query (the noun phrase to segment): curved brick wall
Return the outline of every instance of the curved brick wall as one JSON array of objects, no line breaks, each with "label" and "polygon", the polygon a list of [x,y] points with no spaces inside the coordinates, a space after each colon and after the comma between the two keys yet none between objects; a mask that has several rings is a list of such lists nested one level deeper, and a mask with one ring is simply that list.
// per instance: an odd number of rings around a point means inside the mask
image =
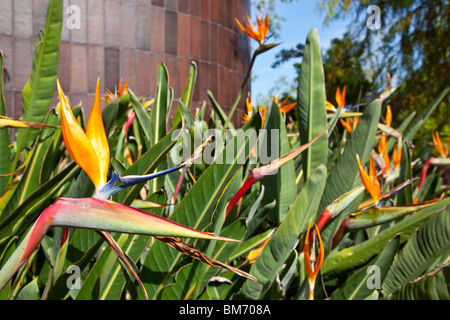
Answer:
[{"label": "curved brick wall", "polygon": [[[65,12],[62,34],[59,70],[59,78],[64,89],[74,103],[80,101],[91,110],[96,82],[100,76],[101,93],[107,88],[113,91],[121,78],[129,82],[129,86],[137,95],[152,97],[156,88],[156,67],[162,61],[169,69],[170,85],[174,89],[176,99],[182,95],[187,78],[190,61],[194,60],[198,67],[197,83],[194,96],[194,106],[199,106],[203,100],[209,102],[205,91],[210,89],[223,107],[230,107],[242,81],[250,60],[250,40],[237,28],[234,18],[240,19],[249,13],[250,0],[64,0]],[[0,12],[0,49],[4,52],[6,70],[4,92],[9,116],[20,117],[21,91],[30,75],[37,33],[43,28],[48,0],[3,0]],[[65,24],[70,14],[66,12],[69,5],[77,5],[80,9],[80,29],[69,30]],[[234,119],[238,122],[242,113],[237,112]]]}]

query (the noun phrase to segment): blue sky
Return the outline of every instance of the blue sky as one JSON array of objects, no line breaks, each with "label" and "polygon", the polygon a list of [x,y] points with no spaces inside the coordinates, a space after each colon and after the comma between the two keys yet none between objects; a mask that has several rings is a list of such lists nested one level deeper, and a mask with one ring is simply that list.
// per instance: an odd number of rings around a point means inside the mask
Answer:
[{"label": "blue sky", "polygon": [[[275,60],[275,55],[283,48],[287,49],[295,47],[299,43],[305,43],[306,38],[309,31],[315,27],[318,31],[321,48],[326,49],[329,45],[332,39],[340,37],[345,31],[348,23],[342,19],[333,22],[326,26],[323,26],[325,13],[319,11],[317,7],[317,0],[298,0],[291,3],[281,3],[277,9],[277,13],[286,19],[283,23],[279,41],[281,44],[275,48],[257,57],[253,70],[252,76],[254,79],[252,82],[252,95],[257,101],[259,96],[267,96],[268,91],[273,88],[278,79],[285,75],[289,83],[295,80],[295,71],[292,65],[294,62],[285,63],[275,69],[270,66]],[[252,46],[257,42],[253,41]],[[252,20],[255,20],[253,15]]]}]

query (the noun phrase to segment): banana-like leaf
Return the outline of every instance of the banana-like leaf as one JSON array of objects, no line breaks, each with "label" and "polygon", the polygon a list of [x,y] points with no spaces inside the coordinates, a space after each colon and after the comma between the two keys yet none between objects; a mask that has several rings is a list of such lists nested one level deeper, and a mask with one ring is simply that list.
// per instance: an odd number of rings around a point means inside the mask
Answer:
[{"label": "banana-like leaf", "polygon": [[[412,151],[407,143],[402,143],[402,156],[400,166],[399,178],[398,181],[406,181],[412,179],[413,175],[411,161],[412,163]],[[409,183],[404,189],[400,191],[396,199],[396,206],[403,205],[411,205],[413,202],[413,198],[412,187]]]},{"label": "banana-like leaf", "polygon": [[39,300],[40,298],[38,282],[38,278],[36,276],[35,278],[21,289],[17,297],[17,300]]},{"label": "banana-like leaf", "polygon": [[[393,238],[396,234],[400,233],[406,236],[412,233],[427,220],[434,215],[444,210],[450,210],[446,207],[450,206],[450,198],[446,198],[429,207],[424,209],[417,213],[406,217],[388,228],[382,231],[375,236],[359,244],[337,251],[331,252],[325,259],[322,268],[324,279],[332,279],[350,270],[353,270],[365,264],[381,252],[388,241]],[[405,241],[403,236],[401,242]]]},{"label": "banana-like leaf", "polygon": [[[12,181],[12,177],[8,176],[2,176],[2,175],[11,173],[12,169],[12,152],[10,146],[11,141],[8,130],[0,130],[0,196],[4,193],[7,188],[8,184]],[[6,116],[6,107],[3,94],[3,54],[0,49],[0,116]]]},{"label": "banana-like leaf", "polygon": [[[265,187],[265,191],[262,203],[263,206],[274,201],[276,201],[274,210],[269,214],[271,219],[278,224],[283,220],[287,213],[290,206],[294,201],[297,195],[297,188],[295,180],[295,170],[294,161],[289,161],[288,163],[280,167],[277,173],[265,177],[261,182]],[[267,119],[265,127],[267,134],[261,137],[263,146],[270,152],[275,152],[276,147],[280,157],[284,156],[291,151],[283,117],[280,112],[277,104],[273,103],[268,109],[266,119]],[[273,130],[278,133],[278,139],[272,141]],[[315,142],[320,144],[320,140]],[[308,151],[306,150],[303,155]],[[313,145],[308,148],[312,148]]]},{"label": "banana-like leaf", "polygon": [[[214,109],[217,113],[218,116],[223,123],[224,125],[228,118],[227,114],[224,111],[215,98],[212,92],[211,91],[207,91],[208,96],[211,102],[211,104]],[[232,123],[230,122],[229,121],[228,127],[233,130],[234,130],[234,127]]]},{"label": "banana-like leaf", "polygon": [[434,269],[436,265],[443,264],[450,256],[450,210],[446,210],[427,222],[417,231],[412,236],[396,258],[383,284],[382,293],[387,299],[394,292],[410,281],[413,281]]},{"label": "banana-like leaf", "polygon": [[383,207],[381,208],[373,207],[363,211],[357,212],[352,214],[344,220],[343,224],[347,230],[360,230],[365,228],[369,228],[375,226],[395,220],[410,214],[431,206],[441,200],[441,197],[433,200],[428,201],[414,205]]},{"label": "banana-like leaf", "polygon": [[[172,215],[171,219],[186,226],[199,230],[203,229],[209,224],[214,213],[217,205],[226,189],[234,176],[240,169],[249,155],[250,151],[253,146],[250,142],[250,137],[246,135],[246,131],[257,131],[261,126],[261,118],[257,113],[228,144],[221,154],[219,154],[214,163],[210,165],[181,201]],[[170,277],[177,271],[176,266],[180,266],[181,253],[170,248],[163,243],[157,242],[153,244],[142,269],[141,278],[143,282],[150,299],[156,298],[162,289],[167,285]],[[227,154],[231,155],[227,159]]]},{"label": "banana-like leaf", "polygon": [[[174,118],[172,122],[172,126],[177,126],[181,120],[181,116],[184,116],[186,119],[190,117],[193,121],[193,118],[189,110],[191,105],[197,76],[197,65],[193,60],[190,65],[189,71],[188,78],[183,94],[180,100],[180,105]],[[187,125],[190,126],[194,123],[188,123],[191,121],[187,121]]]},{"label": "banana-like leaf", "polygon": [[151,121],[150,117],[147,112],[135,96],[131,90],[129,90],[130,98],[131,104],[132,102],[133,110],[135,111],[138,122],[139,120],[140,127],[143,131],[146,138],[146,143],[149,143],[151,140]]},{"label": "banana-like leaf", "polygon": [[242,242],[240,245],[230,257],[231,261],[240,257],[244,255],[250,251],[256,248],[273,235],[274,231],[275,230],[269,230],[265,232],[264,232]]},{"label": "banana-like leaf", "polygon": [[360,300],[368,298],[375,292],[381,288],[381,285],[387,273],[397,251],[399,241],[399,237],[396,237],[388,243],[382,252],[369,266],[365,266],[355,273],[334,291],[330,298],[332,300]]},{"label": "banana-like leaf", "polygon": [[[188,107],[181,101],[180,100],[179,110],[181,115],[185,118],[186,124],[189,128],[190,127],[194,126],[195,122],[195,120],[194,118],[190,112]],[[179,121],[176,122],[179,123]],[[181,119],[180,120],[181,122]]]},{"label": "banana-like leaf", "polygon": [[446,301],[450,300],[450,264],[446,264],[438,267],[436,269],[426,275],[406,284],[389,296],[389,300],[441,300]]},{"label": "banana-like leaf", "polygon": [[166,135],[166,120],[169,104],[169,77],[167,69],[163,63],[158,66],[157,77],[157,86],[155,96],[155,101],[152,109],[151,116],[151,146],[157,145],[155,144]]},{"label": "banana-like leaf", "polygon": [[[300,140],[303,145],[315,137],[327,127],[326,108],[325,109],[326,102],[324,78],[324,74],[319,41],[317,30],[313,29],[308,34],[304,51],[299,81],[297,110],[299,118]],[[309,147],[302,156],[303,171],[306,180],[312,171],[320,164],[326,164],[327,160],[327,136],[323,135],[313,146]]]},{"label": "banana-like leaf", "polygon": [[[103,281],[105,284],[103,289],[100,294],[100,299],[109,300],[117,300],[122,296],[126,280],[126,273],[129,271],[121,265],[119,259],[115,259],[116,261],[108,276],[107,274]],[[126,242],[121,246],[124,253],[133,264],[136,270],[136,263],[139,261],[140,257],[151,240],[148,236],[134,235],[126,238]]]},{"label": "banana-like leaf", "polygon": [[[58,66],[60,47],[60,41],[63,19],[63,3],[58,0],[51,0],[48,5],[46,20],[44,29],[40,34],[37,41],[33,62],[33,68],[29,79],[22,92],[22,107],[23,111],[22,120],[31,122],[42,123],[52,100],[58,71]],[[21,150],[25,147],[29,147],[34,141],[38,133],[38,130],[19,129],[16,142],[16,163]]]},{"label": "banana-like leaf", "polygon": [[[49,290],[45,298],[49,300],[60,300],[64,298],[69,292],[70,288],[67,284],[68,278],[73,277],[73,273],[69,269],[64,272],[56,279],[54,284]],[[99,239],[90,247],[86,248],[86,250],[82,252],[82,256],[76,261],[70,265],[77,267],[81,270],[85,269],[98,251],[101,247],[103,243],[103,239]],[[76,232],[82,229],[78,229],[74,231]]]},{"label": "banana-like leaf", "polygon": [[301,233],[305,231],[311,219],[313,219],[317,211],[321,199],[315,195],[322,193],[325,185],[326,177],[326,169],[323,165],[319,165],[319,167],[312,173],[299,194],[285,218],[274,234],[272,238],[265,246],[263,250],[251,268],[250,273],[258,279],[258,283],[248,281],[247,280],[240,293],[244,299],[257,299],[271,286],[282,266],[291,253],[298,240]]},{"label": "banana-like leaf", "polygon": [[[76,296],[76,300],[101,300],[111,291],[111,285],[108,285],[108,280],[111,281],[111,278],[117,277],[119,270],[115,267],[117,263],[117,256],[110,247],[106,247],[98,257],[96,262],[83,282],[83,284]],[[128,238],[132,238],[135,236],[130,236],[126,234],[117,234],[115,237],[116,243],[126,251],[127,247],[123,247]]]},{"label": "banana-like leaf", "polygon": [[[25,201],[30,195],[40,187],[40,177],[44,168],[43,166],[45,158],[52,144],[52,137],[56,129],[50,128],[48,129],[43,129],[40,134],[37,140],[36,146],[33,148],[31,156],[24,173],[20,180],[20,181],[16,190],[3,211],[0,221],[3,221],[3,218],[9,216],[9,214]],[[53,126],[57,124],[58,118],[55,112],[51,111],[46,119],[45,123]]]}]

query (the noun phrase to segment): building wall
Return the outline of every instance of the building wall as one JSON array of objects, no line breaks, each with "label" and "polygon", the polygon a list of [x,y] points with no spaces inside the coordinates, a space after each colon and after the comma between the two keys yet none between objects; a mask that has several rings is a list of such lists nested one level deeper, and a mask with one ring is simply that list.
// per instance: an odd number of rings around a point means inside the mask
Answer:
[{"label": "building wall", "polygon": [[[127,80],[131,89],[139,96],[153,97],[156,87],[157,65],[162,62],[168,67],[170,83],[174,90],[175,98],[181,97],[187,79],[190,62],[194,60],[199,68],[194,96],[194,108],[204,101],[209,102],[206,92],[211,90],[220,104],[226,109],[231,106],[249,65],[250,55],[249,39],[240,31],[234,19],[240,19],[249,13],[250,0],[64,0],[64,15],[58,77],[64,90],[74,104],[81,101],[88,112],[92,106],[97,78],[100,78],[100,89],[102,93],[107,89],[113,91],[121,79]],[[9,117],[19,117],[21,113],[21,91],[29,78],[37,35],[44,25],[48,0],[1,0],[0,19],[0,47],[5,57],[4,93]],[[80,7],[80,29],[69,29],[66,23],[72,13],[66,11],[71,4]],[[239,122],[242,112],[237,112],[234,119]]]}]

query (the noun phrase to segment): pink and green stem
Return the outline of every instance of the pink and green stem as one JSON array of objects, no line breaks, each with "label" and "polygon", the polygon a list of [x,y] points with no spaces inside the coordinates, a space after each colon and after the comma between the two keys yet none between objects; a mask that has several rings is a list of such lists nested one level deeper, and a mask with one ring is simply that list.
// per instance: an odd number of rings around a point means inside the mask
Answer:
[{"label": "pink and green stem", "polygon": [[262,178],[256,179],[252,171],[249,177],[244,184],[234,196],[227,206],[226,211],[226,217],[229,214],[236,204],[251,187],[254,184]]},{"label": "pink and green stem", "polygon": [[416,212],[432,205],[443,199],[441,198],[437,198],[432,200],[413,205],[385,207],[380,208],[376,207],[352,214],[343,221],[340,226],[332,241],[332,248],[334,248],[343,238],[347,232],[355,231],[380,225],[397,219]]},{"label": "pink and green stem", "polygon": [[232,241],[238,241],[232,239],[216,236],[212,234],[192,229],[154,214],[141,210],[129,207],[112,201],[89,198],[82,199],[60,198],[51,206],[46,209],[40,216],[21,243],[0,271],[0,290],[1,290],[33,252],[47,232],[51,227],[82,228],[113,232],[160,236],[184,237],[213,240]]}]

